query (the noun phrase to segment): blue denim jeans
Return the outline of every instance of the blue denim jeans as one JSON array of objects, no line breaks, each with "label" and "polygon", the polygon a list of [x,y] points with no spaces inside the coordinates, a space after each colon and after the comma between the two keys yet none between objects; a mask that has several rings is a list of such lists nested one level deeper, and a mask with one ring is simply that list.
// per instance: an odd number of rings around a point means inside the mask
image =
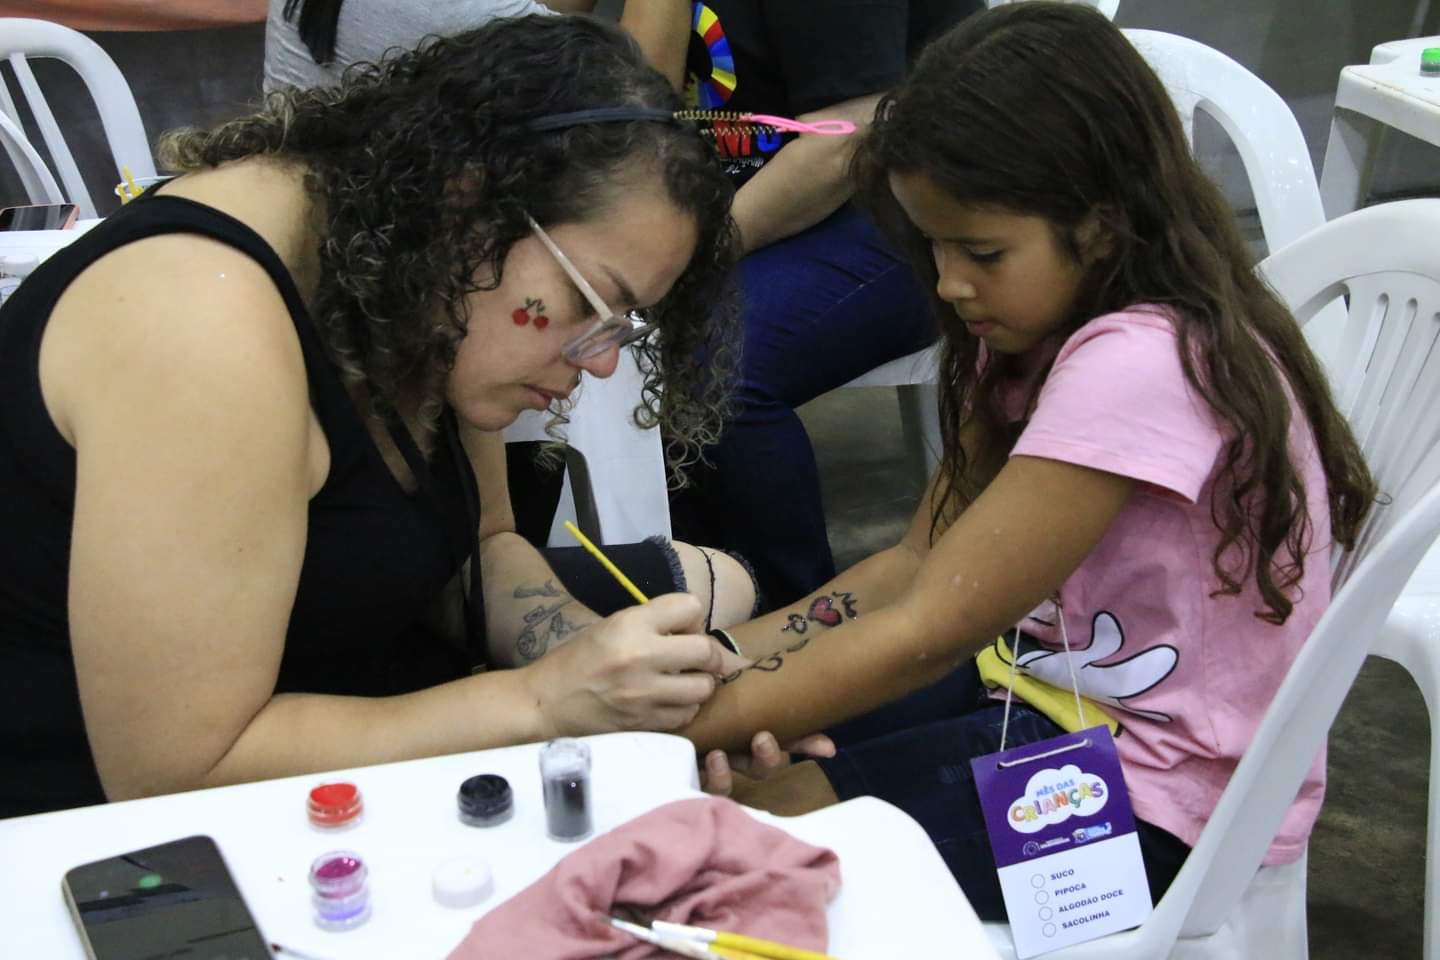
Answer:
[{"label": "blue denim jeans", "polygon": [[[896,805],[922,825],[981,919],[1001,921],[1007,917],[969,760],[999,750],[1004,703],[988,698],[973,660],[934,686],[827,731],[839,747],[836,757],[818,761],[841,801],[866,794]],[[1171,833],[1139,820],[1136,827],[1153,899],[1158,902],[1188,855],[1189,847]],[[1006,740],[1006,749],[1061,735],[1064,731],[1045,716],[1020,703],[1012,706]]]},{"label": "blue denim jeans", "polygon": [[735,418],[707,454],[714,466],[693,471],[694,486],[672,496],[672,525],[677,539],[714,545],[742,555],[751,563],[769,605],[788,603],[814,590],[836,573],[827,537],[815,456],[796,407],[889,360],[911,353],[934,341],[937,329],[921,285],[866,216],[849,204],[814,227],[745,256],[739,265],[738,278],[744,334]]}]

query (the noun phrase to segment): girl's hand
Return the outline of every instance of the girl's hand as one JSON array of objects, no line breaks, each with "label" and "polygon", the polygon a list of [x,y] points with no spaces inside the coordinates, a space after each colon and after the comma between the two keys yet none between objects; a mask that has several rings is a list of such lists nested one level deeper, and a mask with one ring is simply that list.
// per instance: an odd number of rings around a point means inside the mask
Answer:
[{"label": "girl's hand", "polygon": [[704,610],[697,598],[686,594],[669,594],[619,612],[577,633],[574,639],[523,669],[547,736],[567,736],[636,729],[671,730],[689,723],[717,687],[717,678],[749,663],[733,656],[703,631]]},{"label": "girl's hand", "polygon": [[711,794],[729,796],[741,787],[747,787],[758,781],[762,781],[791,766],[791,754],[803,754],[810,757],[834,757],[836,750],[833,740],[823,734],[813,734],[788,744],[782,749],[773,734],[763,730],[752,737],[750,754],[727,755],[724,751],[714,750],[706,755],[701,771],[702,789]]}]

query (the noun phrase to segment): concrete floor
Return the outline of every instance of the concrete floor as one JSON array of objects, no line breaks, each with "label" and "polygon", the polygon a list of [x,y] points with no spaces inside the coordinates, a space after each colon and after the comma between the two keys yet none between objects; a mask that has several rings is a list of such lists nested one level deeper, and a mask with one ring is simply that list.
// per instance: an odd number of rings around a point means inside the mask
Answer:
[{"label": "concrete floor", "polygon": [[[1328,797],[1310,846],[1309,897],[1310,953],[1317,960],[1419,957],[1421,952],[1429,725],[1423,700],[1407,673],[1393,662],[1370,658],[1330,734]],[[922,483],[907,466],[897,402],[887,387],[836,390],[800,410],[816,449],[832,548],[841,569],[898,539],[916,508]]]}]

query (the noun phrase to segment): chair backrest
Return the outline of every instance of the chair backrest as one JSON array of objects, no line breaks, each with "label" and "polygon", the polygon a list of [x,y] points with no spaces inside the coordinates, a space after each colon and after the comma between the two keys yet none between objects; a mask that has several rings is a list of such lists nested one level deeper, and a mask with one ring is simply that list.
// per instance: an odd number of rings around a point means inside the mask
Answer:
[{"label": "chair backrest", "polygon": [[[96,208],[53,113],[28,64],[27,58],[53,58],[63,60],[80,75],[97,107],[115,166],[115,176],[106,189],[123,180],[123,167],[135,178],[155,176],[153,155],[136,102],[121,72],[100,46],[81,33],[49,21],[21,18],[4,18],[0,20],[0,56],[8,60],[70,201],[77,204],[83,217],[97,217]],[[14,100],[5,85],[0,82],[0,110],[19,128],[20,118]]]},{"label": "chair backrest", "polygon": [[1341,294],[1349,293],[1350,307],[1343,334],[1352,361],[1336,389],[1388,501],[1374,508],[1359,543],[1337,568],[1335,599],[1294,662],[1187,863],[1145,927],[1148,943],[1163,954],[1179,935],[1203,935],[1219,929],[1249,885],[1303,780],[1392,605],[1440,532],[1440,358],[1432,351],[1440,335],[1440,267],[1425,239],[1440,227],[1440,200],[1426,199],[1376,206],[1339,218],[1270,256],[1260,271],[1303,323]]},{"label": "chair backrest", "polygon": [[[643,379],[632,350],[622,348],[615,374],[603,380],[585,375],[567,424],[560,428],[568,447],[565,489],[573,499],[574,517],[569,517],[564,492],[548,541],[553,546],[574,546],[574,541],[561,526],[563,519],[574,519],[587,536],[599,543],[635,542],[656,535],[670,538],[671,530],[663,450],[658,428],[642,430],[634,424],[633,413],[642,398]],[[505,433],[506,442],[552,439],[546,430],[549,413],[526,411]]]},{"label": "chair backrest", "polygon": [[1157,31],[1126,28],[1125,35],[1158,74],[1177,109],[1193,143],[1194,113],[1202,111],[1217,121],[1239,151],[1255,200],[1261,225],[1269,249],[1275,251],[1326,222],[1309,150],[1295,117],[1281,97],[1262,80],[1225,54],[1191,39]]},{"label": "chair backrest", "polygon": [[[1221,52],[1186,37],[1151,30],[1129,29],[1122,31],[1160,77],[1193,145],[1195,113],[1204,113],[1220,124],[1242,159],[1268,251],[1276,251],[1327,222],[1307,144],[1295,118],[1283,99],[1257,76]],[[1323,306],[1306,330],[1313,347],[1325,358],[1334,354],[1337,335],[1345,320],[1344,303],[1332,302]]]},{"label": "chair backrest", "polygon": [[21,128],[4,113],[0,113],[0,142],[16,169],[22,184],[31,203],[59,203],[63,201],[63,195],[43,159],[31,144]]}]

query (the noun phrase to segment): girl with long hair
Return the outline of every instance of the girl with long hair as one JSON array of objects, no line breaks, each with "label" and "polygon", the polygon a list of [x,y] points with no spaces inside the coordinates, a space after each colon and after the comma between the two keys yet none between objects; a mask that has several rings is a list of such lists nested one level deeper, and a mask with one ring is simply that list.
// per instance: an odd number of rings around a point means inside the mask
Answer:
[{"label": "girl with long hair", "polygon": [[[756,666],[712,697],[687,733],[707,748],[737,748],[757,728],[785,737],[830,726],[839,754],[735,787],[743,801],[790,813],[869,793],[904,807],[923,824],[983,918],[1005,914],[968,760],[998,749],[1010,662],[1033,691],[1059,688],[1068,703],[1071,667],[1090,706],[1086,727],[1101,718],[1114,730],[1154,895],[1159,898],[1198,836],[1291,662],[1329,603],[1331,546],[1350,546],[1377,493],[1361,454],[1293,317],[1259,278],[1225,201],[1196,164],[1164,86],[1117,28],[1082,5],[1030,2],[999,7],[962,24],[927,48],[909,79],[884,99],[854,163],[859,193],[907,245],[932,291],[944,335],[940,377],[944,457],[904,540],[840,575],[811,597],[732,632]],[[1266,858],[1288,862],[1301,855],[1323,798],[1324,756],[1317,757]],[[1080,723],[1038,695],[1011,708],[1007,747],[1049,738]],[[713,789],[726,789],[735,778],[718,750],[705,758]],[[755,745],[773,759],[775,742],[762,734]]]}]

